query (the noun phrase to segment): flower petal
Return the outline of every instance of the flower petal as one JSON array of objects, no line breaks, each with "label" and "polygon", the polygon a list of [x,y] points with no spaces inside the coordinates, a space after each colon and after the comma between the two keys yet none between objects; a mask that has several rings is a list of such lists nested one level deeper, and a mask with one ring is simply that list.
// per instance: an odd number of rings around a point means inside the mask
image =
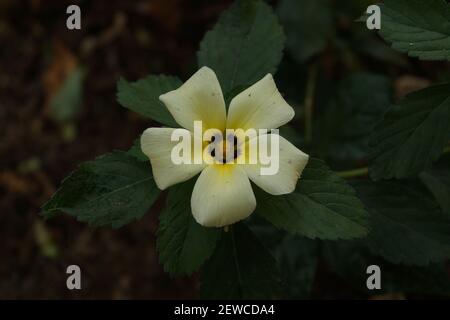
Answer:
[{"label": "flower petal", "polygon": [[193,131],[194,125],[194,121],[203,121],[203,129],[216,128],[224,131],[226,122],[226,113],[224,100],[220,85],[214,71],[207,67],[202,67],[178,89],[171,91],[160,96],[159,99],[165,104],[177,123],[188,130]]},{"label": "flower petal", "polygon": [[232,224],[249,216],[254,210],[256,206],[256,200],[249,180],[243,169],[235,165],[220,165],[211,165],[203,170],[195,184],[191,200],[192,213],[195,219],[199,224],[209,227],[221,227]]},{"label": "flower petal", "polygon": [[227,128],[239,129],[247,129],[251,128],[258,129],[275,129],[290,121],[294,117],[295,113],[292,107],[288,105],[279,92],[271,74],[267,74],[264,78],[259,81],[233,98],[230,104],[227,121]]},{"label": "flower petal", "polygon": [[[202,161],[202,164],[194,164],[192,159],[191,164],[175,164],[171,158],[172,149],[180,142],[176,141],[171,141],[171,137],[174,130],[181,130],[187,134],[191,134],[188,130],[177,128],[179,129],[169,128],[150,128],[145,130],[141,137],[141,148],[144,154],[148,156],[151,162],[153,176],[159,189],[163,190],[170,186],[187,180],[191,178],[201,171],[206,165]],[[191,147],[192,157],[199,153]],[[194,139],[192,133],[192,142]]]},{"label": "flower petal", "polygon": [[[269,165],[255,164],[245,164],[241,165],[250,179],[252,181],[263,190],[274,195],[288,194],[294,191],[298,180],[309,159],[309,156],[297,148],[284,138],[279,135],[279,163],[278,172],[273,175],[261,175],[261,168],[265,167],[269,167]],[[264,137],[269,137],[274,134],[269,135],[262,135],[253,139],[260,139]],[[267,143],[270,151],[270,137]]]}]

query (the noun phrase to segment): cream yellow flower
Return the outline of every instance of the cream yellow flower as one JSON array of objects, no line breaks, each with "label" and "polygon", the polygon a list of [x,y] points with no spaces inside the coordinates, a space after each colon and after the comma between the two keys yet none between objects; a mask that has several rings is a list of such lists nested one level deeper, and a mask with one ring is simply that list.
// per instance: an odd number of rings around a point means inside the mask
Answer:
[{"label": "cream yellow flower", "polygon": [[[141,149],[150,159],[154,178],[157,185],[161,190],[189,179],[200,173],[194,187],[191,199],[192,214],[199,224],[209,227],[221,227],[229,225],[246,218],[255,210],[256,202],[250,180],[266,192],[275,195],[287,194],[293,192],[300,176],[308,161],[308,156],[283,138],[279,136],[279,171],[273,175],[261,175],[260,170],[263,164],[259,163],[254,164],[224,161],[220,163],[208,164],[204,161],[199,164],[175,164],[171,158],[172,150],[177,143],[170,139],[175,128],[148,128],[141,136]],[[262,79],[233,98],[227,114],[221,88],[215,73],[210,68],[202,67],[179,88],[164,94],[159,97],[179,125],[189,132],[194,132],[194,121],[202,121],[204,130],[217,129],[224,133],[226,129],[275,129],[289,122],[294,116],[294,111],[281,96],[270,73]],[[240,157],[235,151],[234,158]],[[254,138],[261,139],[261,135]]]}]

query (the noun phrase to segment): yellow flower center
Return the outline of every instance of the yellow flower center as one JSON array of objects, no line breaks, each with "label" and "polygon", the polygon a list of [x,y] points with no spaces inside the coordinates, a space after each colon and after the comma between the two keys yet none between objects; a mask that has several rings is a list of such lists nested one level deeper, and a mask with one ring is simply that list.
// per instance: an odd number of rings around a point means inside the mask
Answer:
[{"label": "yellow flower center", "polygon": [[238,142],[238,138],[233,134],[228,134],[225,140],[222,137],[222,135],[216,135],[212,136],[207,148],[210,155],[217,161],[222,164],[225,164],[231,162],[235,159],[240,155],[240,148]]}]

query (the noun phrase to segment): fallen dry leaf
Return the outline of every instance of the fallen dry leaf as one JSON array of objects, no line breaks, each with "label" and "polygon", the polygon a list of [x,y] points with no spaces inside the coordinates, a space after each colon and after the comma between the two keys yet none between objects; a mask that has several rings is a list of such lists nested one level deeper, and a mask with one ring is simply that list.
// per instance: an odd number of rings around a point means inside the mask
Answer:
[{"label": "fallen dry leaf", "polygon": [[0,185],[4,187],[7,190],[12,193],[18,193],[25,194],[29,193],[31,188],[29,180],[26,179],[21,177],[15,173],[10,171],[6,171],[4,172],[0,172]]},{"label": "fallen dry leaf", "polygon": [[388,293],[379,295],[375,295],[370,297],[369,300],[406,300],[406,298],[404,294],[400,292],[395,292],[391,293]]},{"label": "fallen dry leaf", "polygon": [[77,68],[78,64],[77,58],[75,56],[64,44],[59,41],[55,41],[53,48],[53,53],[52,62],[42,76],[43,80],[45,95],[45,105],[46,113],[49,114],[49,106],[52,99],[59,91],[62,86],[69,75]]},{"label": "fallen dry leaf", "polygon": [[423,89],[431,85],[431,81],[424,78],[411,75],[404,75],[395,80],[395,95],[397,99],[401,98],[412,92]]}]

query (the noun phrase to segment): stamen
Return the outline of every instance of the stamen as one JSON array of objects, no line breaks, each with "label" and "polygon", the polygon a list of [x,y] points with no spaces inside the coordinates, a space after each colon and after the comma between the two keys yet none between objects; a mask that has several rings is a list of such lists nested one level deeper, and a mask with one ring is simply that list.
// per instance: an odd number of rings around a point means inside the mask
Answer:
[{"label": "stamen", "polygon": [[238,139],[235,135],[233,141],[233,156],[234,158],[232,159],[236,159],[238,157],[239,153],[238,143]]},{"label": "stamen", "polygon": [[[234,160],[240,155],[240,151],[238,147],[238,139],[234,134],[229,134],[226,141],[221,142],[222,139],[217,139],[216,135],[212,136],[209,143],[213,143],[210,150],[210,155],[214,158],[219,162],[223,164],[228,163]],[[223,148],[222,153],[222,157],[223,158],[219,159],[215,155],[220,156],[216,152],[216,148],[221,147]]]}]

